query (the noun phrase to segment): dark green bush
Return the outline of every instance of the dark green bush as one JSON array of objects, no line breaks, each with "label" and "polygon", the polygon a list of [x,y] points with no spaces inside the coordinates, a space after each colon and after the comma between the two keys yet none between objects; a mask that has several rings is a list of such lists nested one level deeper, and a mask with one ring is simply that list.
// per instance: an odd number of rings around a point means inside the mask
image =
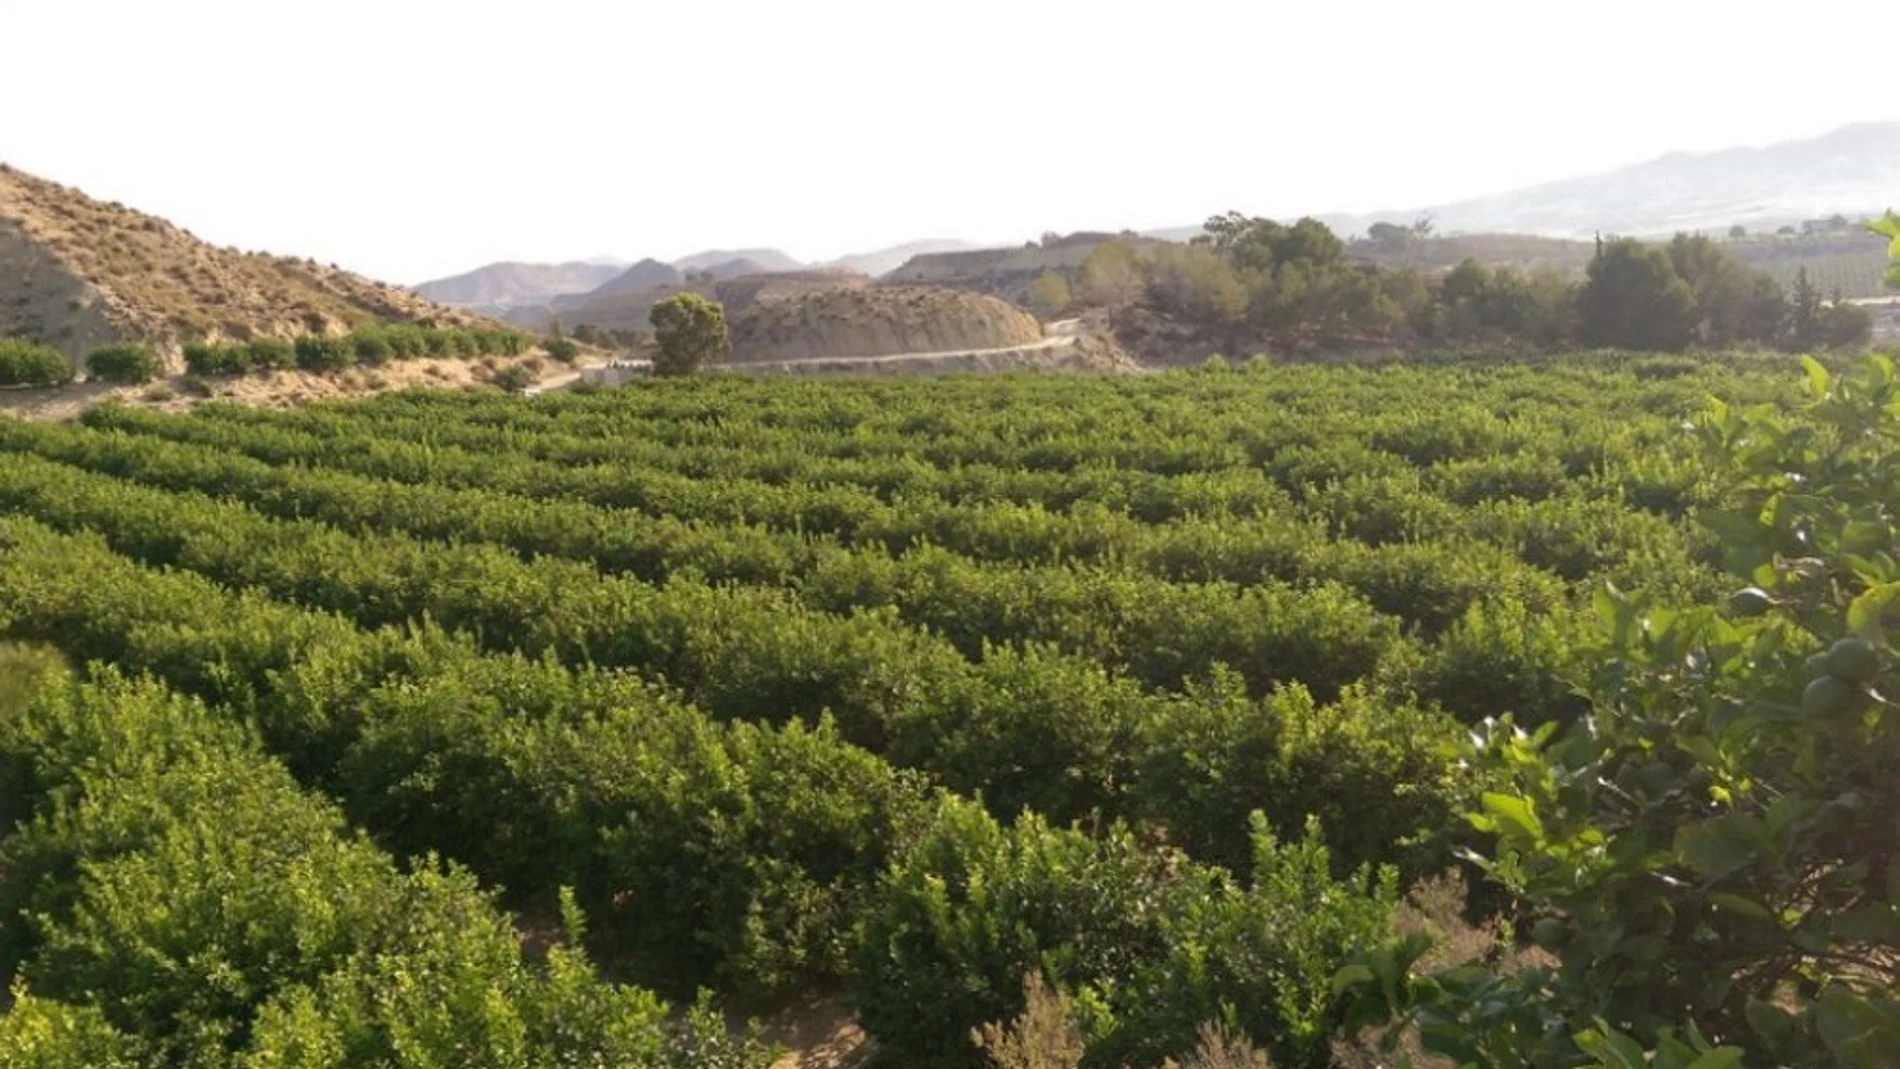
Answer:
[{"label": "dark green bush", "polygon": [[192,342],[182,347],[187,370],[194,375],[216,375],[239,374],[251,369],[251,358],[247,346],[240,344],[225,344],[206,342]]},{"label": "dark green bush", "polygon": [[58,386],[71,382],[75,372],[65,354],[57,349],[19,338],[0,338],[0,385]]},{"label": "dark green bush", "polygon": [[333,370],[350,367],[355,361],[355,351],[347,337],[332,337],[306,334],[298,337],[294,343],[296,363],[299,368],[312,371]]},{"label": "dark green bush", "polygon": [[124,344],[98,348],[87,354],[86,363],[89,377],[106,381],[135,384],[148,382],[164,373],[163,361],[150,347],[140,344]]},{"label": "dark green bush", "polygon": [[251,340],[244,346],[247,367],[251,370],[261,370],[284,369],[296,366],[296,351],[293,343],[283,339],[268,337],[258,337]]},{"label": "dark green bush", "polygon": [[389,362],[395,355],[394,347],[383,331],[372,329],[363,329],[352,333],[349,338],[356,362],[365,366],[380,366]]},{"label": "dark green bush", "polygon": [[499,388],[509,392],[521,392],[537,381],[534,372],[527,367],[516,365],[501,369],[493,374],[489,381]]},{"label": "dark green bush", "polygon": [[571,339],[563,337],[550,337],[545,339],[542,344],[543,348],[552,358],[565,362],[571,362],[577,358],[580,350],[578,345]]}]

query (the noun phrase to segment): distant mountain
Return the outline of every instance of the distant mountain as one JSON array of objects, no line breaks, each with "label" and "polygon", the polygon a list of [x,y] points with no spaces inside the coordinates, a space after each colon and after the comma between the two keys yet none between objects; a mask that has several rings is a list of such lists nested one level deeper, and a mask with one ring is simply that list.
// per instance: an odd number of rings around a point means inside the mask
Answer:
[{"label": "distant mountain", "polygon": [[753,259],[744,257],[712,265],[701,270],[716,280],[724,280],[755,275],[783,273],[783,271],[769,267]]},{"label": "distant mountain", "polygon": [[682,271],[709,270],[738,260],[749,260],[764,272],[786,272],[802,270],[807,266],[779,250],[767,249],[709,250],[673,261],[673,266]]},{"label": "distant mountain", "polygon": [[619,274],[622,268],[616,264],[578,261],[559,264],[508,262],[491,264],[467,273],[423,283],[412,288],[415,293],[430,300],[466,307],[502,308],[514,305],[546,302],[557,295],[591,290]]},{"label": "distant mountain", "polygon": [[[1712,231],[1739,224],[1756,231],[1839,214],[1856,217],[1900,206],[1900,121],[1848,125],[1818,137],[1702,153],[1671,153],[1643,163],[1457,202],[1364,214],[1314,214],[1342,236],[1363,233],[1374,222],[1408,223],[1429,214],[1439,233],[1509,232],[1557,237],[1586,237],[1599,232],[1642,237],[1685,231]],[[1183,241],[1202,232],[1199,225],[1149,231],[1147,236]]]},{"label": "distant mountain", "polygon": [[979,247],[971,243],[954,239],[925,239],[865,253],[847,255],[816,266],[854,271],[876,278],[895,270],[913,257],[928,254],[971,250]]},{"label": "distant mountain", "polygon": [[648,258],[639,261],[583,294],[588,298],[604,297],[622,293],[640,292],[663,286],[679,285],[683,279],[682,271],[676,267]]}]

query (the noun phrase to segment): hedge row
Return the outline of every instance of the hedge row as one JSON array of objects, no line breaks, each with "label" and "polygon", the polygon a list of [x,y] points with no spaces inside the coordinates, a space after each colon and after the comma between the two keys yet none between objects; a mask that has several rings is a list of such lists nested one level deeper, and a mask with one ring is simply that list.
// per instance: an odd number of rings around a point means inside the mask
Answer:
[{"label": "hedge row", "polygon": [[[15,682],[0,720],[0,808],[22,822],[4,841],[5,866],[0,867],[0,971],[19,977],[0,1034],[7,1063],[61,1069],[144,1065],[631,1064],[699,1069],[708,1054],[725,1053],[736,1067],[763,1067],[766,1051],[729,1040],[722,1022],[703,1012],[676,1023],[654,995],[601,981],[577,947],[556,947],[542,966],[527,963],[509,919],[463,870],[426,860],[408,871],[346,827],[335,807],[301,789],[242,727],[153,684],[128,682],[110,669],[83,685],[31,653],[0,648],[0,669]],[[581,930],[579,913],[569,911],[569,939]]]},{"label": "hedge row", "polygon": [[262,337],[243,343],[193,342],[183,347],[187,369],[194,374],[237,374],[294,367],[314,371],[336,370],[353,366],[380,366],[396,360],[435,356],[519,355],[532,344],[527,336],[514,331],[482,328],[436,328],[401,323],[362,328],[341,336],[305,334],[292,340]]},{"label": "hedge row", "polygon": [[[1010,831],[955,797],[940,798],[821,727],[718,724],[631,678],[479,653],[434,630],[361,632],[336,618],[223,592],[195,577],[136,568],[85,536],[59,536],[23,519],[0,522],[0,621],[16,634],[58,643],[70,655],[152,672],[259,725],[270,748],[405,854],[440,849],[528,898],[571,883],[597,918],[594,943],[642,981],[680,992],[706,980],[758,999],[844,979],[882,1041],[919,1058],[968,1064],[970,1051],[955,1046],[995,999],[944,1003],[944,993],[998,984],[1005,1004],[1024,970],[1046,963],[1060,980],[1101,990],[1131,1052],[1179,1051],[1222,1002],[1249,1005],[1243,1024],[1297,1065],[1314,1065],[1331,1025],[1330,962],[1367,946],[1382,930],[1392,883],[1370,888],[1365,872],[1339,880],[1325,849],[1296,823],[1291,847],[1273,844],[1263,823],[1230,814],[1214,822],[1239,832],[1248,884],[1114,833],[1101,842],[1027,818]],[[1354,754],[1369,773],[1381,760],[1339,731],[1344,715],[1308,709],[1308,723],[1239,733],[1223,766],[1238,778],[1188,792],[1206,799],[1258,788],[1262,757],[1291,742],[1290,755],[1328,737],[1271,778],[1349,806],[1354,797],[1333,758]],[[1157,738],[1154,753],[1186,754],[1180,736]],[[1038,753],[1022,736],[991,753]],[[1398,798],[1390,787],[1359,802],[1390,807]],[[1232,693],[1214,703],[1251,721]],[[1000,847],[1028,836],[1042,846]],[[1314,806],[1281,798],[1289,813]],[[1227,746],[1217,729],[1203,744]]]}]

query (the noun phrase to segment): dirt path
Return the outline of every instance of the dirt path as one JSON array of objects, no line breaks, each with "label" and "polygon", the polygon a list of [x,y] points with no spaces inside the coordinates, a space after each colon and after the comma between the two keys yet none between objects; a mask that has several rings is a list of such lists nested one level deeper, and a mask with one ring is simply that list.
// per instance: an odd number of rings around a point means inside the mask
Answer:
[{"label": "dirt path", "polygon": [[1072,319],[1048,324],[1043,340],[1025,345],[985,349],[912,352],[866,356],[805,358],[790,360],[735,363],[728,365],[732,370],[791,370],[820,367],[828,369],[857,366],[874,367],[883,364],[959,360],[980,361],[986,358],[1019,356],[1076,346],[1081,336],[1080,321]]}]

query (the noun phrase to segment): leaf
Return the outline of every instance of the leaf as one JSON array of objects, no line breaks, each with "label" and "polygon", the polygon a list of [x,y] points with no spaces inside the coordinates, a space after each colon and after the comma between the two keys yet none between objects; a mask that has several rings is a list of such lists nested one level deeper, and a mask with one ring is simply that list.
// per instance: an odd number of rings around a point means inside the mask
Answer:
[{"label": "leaf", "polygon": [[1767,907],[1752,899],[1738,894],[1719,892],[1708,895],[1711,903],[1727,911],[1755,919],[1771,922],[1775,921],[1775,916]]},{"label": "leaf", "polygon": [[1826,1046],[1842,1064],[1857,1069],[1890,1069],[1889,1054],[1900,1047],[1900,1021],[1893,1012],[1884,1012],[1869,1000],[1836,987],[1829,990],[1814,1006],[1817,1030]]},{"label": "leaf", "polygon": [[1368,984],[1376,981],[1376,973],[1366,964],[1354,963],[1340,968],[1333,977],[1332,988],[1334,994],[1339,995],[1351,988],[1364,984]]},{"label": "leaf", "polygon": [[1755,861],[1758,847],[1757,837],[1750,832],[1742,817],[1730,815],[1684,825],[1679,829],[1675,838],[1675,850],[1682,861],[1708,881],[1718,881],[1747,867]]},{"label": "leaf", "polygon": [[1810,391],[1816,400],[1824,399],[1827,395],[1830,377],[1826,367],[1813,357],[1805,354],[1800,357],[1800,361],[1807,374]]},{"label": "leaf", "polygon": [[1545,832],[1529,801],[1515,796],[1487,791],[1482,797],[1482,807],[1503,831],[1507,831],[1516,837],[1539,843],[1544,842]]},{"label": "leaf", "polygon": [[1738,1069],[1741,1065],[1744,1052],[1741,1048],[1725,1046],[1706,1052],[1689,1065],[1688,1069]]},{"label": "leaf", "polygon": [[1605,1066],[1615,1069],[1648,1069],[1648,1060],[1641,1046],[1636,1041],[1605,1026],[1600,1026],[1602,1030],[1586,1030],[1578,1033],[1574,1039],[1578,1047]]},{"label": "leaf", "polygon": [[1887,583],[1869,589],[1858,596],[1850,603],[1846,616],[1848,631],[1870,642],[1879,643],[1884,641],[1882,621],[1889,606],[1900,594],[1900,583]]}]

